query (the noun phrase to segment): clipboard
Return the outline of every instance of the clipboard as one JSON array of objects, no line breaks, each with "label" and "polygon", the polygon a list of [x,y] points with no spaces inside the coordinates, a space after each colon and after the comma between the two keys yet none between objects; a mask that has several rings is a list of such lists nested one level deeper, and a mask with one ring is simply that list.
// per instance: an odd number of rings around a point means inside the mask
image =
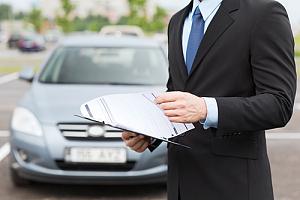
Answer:
[{"label": "clipboard", "polygon": [[152,136],[149,136],[145,134],[136,132],[137,131],[133,131],[118,127],[102,122],[92,119],[79,115],[75,114],[74,116],[79,118],[94,122],[99,124],[103,126],[105,125],[113,128],[119,129],[119,130],[131,132],[136,134],[141,135],[148,137],[152,137],[153,138],[161,141],[164,142],[179,146],[189,149],[190,149],[192,148],[188,146],[180,143],[174,142],[170,140],[161,138],[157,138]]}]

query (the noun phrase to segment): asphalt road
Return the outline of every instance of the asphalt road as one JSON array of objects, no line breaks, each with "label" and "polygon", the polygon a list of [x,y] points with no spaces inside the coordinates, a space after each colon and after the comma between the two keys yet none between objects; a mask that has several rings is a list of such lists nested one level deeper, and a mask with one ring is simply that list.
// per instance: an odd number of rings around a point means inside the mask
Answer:
[{"label": "asphalt road", "polygon": [[[162,186],[113,186],[84,186],[64,185],[36,184],[23,188],[18,188],[12,185],[9,175],[9,158],[5,157],[2,161],[0,155],[0,200],[19,200],[23,199],[38,200],[96,200],[155,200],[166,199],[166,188]],[[272,135],[268,142],[269,153],[272,169],[275,197],[276,195],[276,200],[300,200],[300,194],[300,136],[296,133],[300,133],[300,97],[297,96],[294,116],[286,128],[280,129],[272,130]],[[13,110],[17,102],[30,86],[30,84],[22,81],[14,80],[1,84],[1,80],[5,75],[0,73],[0,151],[8,141],[8,136],[6,131],[9,126],[9,120]],[[17,62],[30,64],[31,61],[26,60],[22,60]],[[42,58],[47,54],[40,54]],[[0,57],[0,69],[1,67],[1,55]]]}]

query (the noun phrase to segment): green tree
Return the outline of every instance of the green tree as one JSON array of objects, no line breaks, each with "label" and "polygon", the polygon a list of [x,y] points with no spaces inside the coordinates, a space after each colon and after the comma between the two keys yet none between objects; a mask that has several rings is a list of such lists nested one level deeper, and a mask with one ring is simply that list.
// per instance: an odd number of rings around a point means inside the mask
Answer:
[{"label": "green tree", "polygon": [[10,5],[6,4],[1,4],[0,7],[0,21],[4,20],[8,20],[10,17],[11,15],[12,17],[12,9]]},{"label": "green tree", "polygon": [[110,24],[108,19],[102,16],[98,15],[90,15],[85,18],[82,18],[76,17],[73,22],[72,31],[82,31],[87,30],[97,32],[104,26]]},{"label": "green tree", "polygon": [[43,24],[43,19],[41,10],[36,8],[33,8],[28,14],[27,18],[27,22],[28,22],[33,25],[33,26],[35,30],[35,31],[40,32],[41,32],[41,31]]},{"label": "green tree", "polygon": [[167,15],[167,13],[163,8],[159,7],[156,8],[156,11],[152,19],[148,19],[147,16],[146,0],[129,0],[130,15],[126,17],[121,18],[118,24],[123,25],[127,25],[125,24],[131,25],[135,25],[141,27],[144,31],[149,32],[160,32],[164,31],[166,27],[165,18]]},{"label": "green tree", "polygon": [[86,30],[86,22],[80,18],[78,17],[76,17],[73,21],[72,31],[82,31]]},{"label": "green tree", "polygon": [[60,0],[62,9],[63,12],[61,16],[57,16],[56,19],[57,24],[61,27],[64,32],[67,33],[71,31],[72,29],[72,24],[71,15],[74,9],[75,9],[75,5],[70,2],[72,1],[68,0]]},{"label": "green tree", "polygon": [[19,12],[15,14],[14,17],[15,20],[24,20],[26,18],[26,14],[23,12]]},{"label": "green tree", "polygon": [[106,25],[110,24],[108,19],[104,17],[100,16],[91,16],[86,19],[88,19],[87,22],[87,29],[91,31],[97,32],[100,31],[101,28]]},{"label": "green tree", "polygon": [[167,16],[167,12],[162,8],[160,7],[156,7],[156,11],[150,24],[150,31],[163,32],[165,30],[166,24],[165,20]]},{"label": "green tree", "polygon": [[130,12],[130,16],[139,16],[146,17],[146,0],[129,0],[128,3],[129,1]]}]

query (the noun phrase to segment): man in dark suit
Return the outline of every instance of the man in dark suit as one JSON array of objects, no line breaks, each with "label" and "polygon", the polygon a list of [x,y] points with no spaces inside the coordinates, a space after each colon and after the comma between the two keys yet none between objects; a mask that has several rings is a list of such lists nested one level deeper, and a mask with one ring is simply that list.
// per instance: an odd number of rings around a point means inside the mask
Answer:
[{"label": "man in dark suit", "polygon": [[[174,138],[174,141],[188,145],[192,149],[187,149],[170,144],[168,148],[168,200],[274,200],[273,194],[271,176],[266,146],[265,130],[285,126],[291,117],[292,113],[296,89],[296,76],[294,58],[294,42],[287,13],[282,5],[272,0],[193,0],[188,6],[174,15],[171,20],[168,28],[169,46],[169,72],[168,91],[157,98],[156,102],[173,122],[194,122],[195,128],[184,135]],[[127,132],[123,132],[123,139],[130,148],[138,152],[143,152],[148,148],[153,151],[161,142]]]}]

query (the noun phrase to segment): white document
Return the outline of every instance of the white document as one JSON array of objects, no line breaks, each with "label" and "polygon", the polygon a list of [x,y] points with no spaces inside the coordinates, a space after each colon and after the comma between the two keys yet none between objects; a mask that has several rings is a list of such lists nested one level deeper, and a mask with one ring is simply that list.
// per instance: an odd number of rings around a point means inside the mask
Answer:
[{"label": "white document", "polygon": [[95,121],[117,128],[148,136],[168,142],[175,143],[169,140],[170,139],[180,135],[194,128],[193,124],[185,123],[173,123],[166,117],[161,109],[154,102],[157,94],[149,92],[149,93],[118,94],[99,97],[83,104],[80,109],[83,117]]}]

